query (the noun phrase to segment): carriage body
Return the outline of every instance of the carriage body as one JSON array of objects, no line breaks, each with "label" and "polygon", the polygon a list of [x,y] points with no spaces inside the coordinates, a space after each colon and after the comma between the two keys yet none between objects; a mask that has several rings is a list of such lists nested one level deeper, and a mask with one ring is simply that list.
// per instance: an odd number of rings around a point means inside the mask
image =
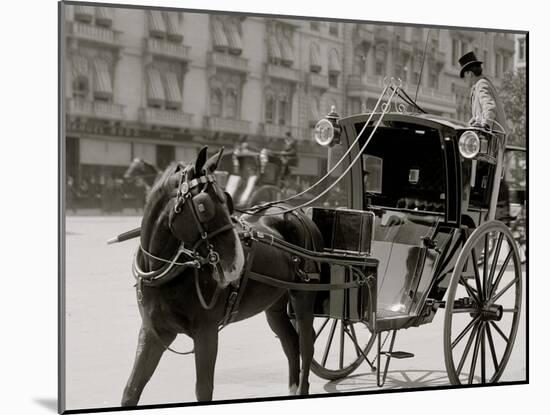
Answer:
[{"label": "carriage body", "polygon": [[[411,327],[431,322],[445,294],[464,228],[473,229],[494,216],[501,171],[499,138],[487,132],[474,129],[460,123],[429,115],[408,115],[400,113],[390,113],[385,115],[378,129],[359,160],[344,178],[348,205],[351,210],[372,214],[369,256],[379,260],[376,321],[369,315],[350,309],[349,303],[358,302],[357,310],[370,309],[361,300],[368,301],[368,296],[363,293],[353,294],[331,293],[332,299],[320,314],[338,318],[367,319],[370,327],[379,331]],[[328,149],[336,153],[330,158],[336,160],[349,149],[371,114],[362,114],[338,120],[342,131],[340,138],[341,147]],[[484,151],[473,160],[464,158],[459,152],[459,139],[467,131],[475,131],[482,136]],[[344,168],[356,158],[381,114],[374,114],[357,145],[353,146],[344,163]],[[325,215],[312,215],[319,228],[330,228]],[[338,280],[348,278],[336,267],[333,275],[325,274],[325,279]],[[347,232],[337,229],[335,233],[344,232],[353,240],[349,228]],[[326,298],[321,295],[318,301],[326,304]],[[332,250],[332,241],[324,242]]]},{"label": "carriage body", "polygon": [[[341,340],[339,361],[333,369],[328,368],[327,357],[330,347],[328,342],[322,360],[313,366],[318,374],[330,380],[348,375],[366,355],[378,336],[378,358],[382,353],[391,358],[396,330],[430,324],[439,309],[445,308],[445,359],[451,383],[460,384],[461,369],[453,350],[463,337],[456,335],[456,314],[472,316],[474,330],[479,338],[485,336],[485,326],[501,320],[501,315],[480,312],[498,303],[492,299],[508,264],[512,264],[513,274],[505,289],[496,295],[496,300],[512,292],[511,321],[502,354],[502,363],[489,380],[497,381],[509,357],[517,329],[520,308],[522,271],[519,264],[517,247],[507,227],[501,222],[495,220],[505,147],[504,137],[499,134],[468,126],[459,122],[428,114],[385,113],[361,114],[339,119],[330,114],[327,118],[339,133],[339,144],[328,148],[330,160],[337,161],[346,153],[342,169],[350,168],[350,173],[342,177],[346,189],[348,210],[371,215],[369,249],[364,255],[377,261],[375,293],[366,293],[364,288],[319,294],[317,299],[316,317],[341,322],[341,336],[355,337],[354,324],[358,323],[366,326],[371,335],[360,347],[364,352],[348,365],[343,364],[344,345]],[[352,270],[327,264],[321,276],[327,282],[338,282],[352,279]],[[380,334],[393,333],[390,350],[383,353],[380,344]],[[316,214],[313,208],[312,218],[320,228],[330,228],[325,215]],[[365,239],[352,233],[365,232],[360,226],[352,225],[346,233],[354,239]],[[500,248],[506,244],[510,249],[503,266]],[[334,252],[333,238],[325,243],[327,252]],[[337,234],[341,229],[333,229],[333,233],[324,231],[323,236]],[[475,136],[475,151],[471,152],[471,139]],[[351,351],[360,349],[355,338]],[[349,251],[350,255],[362,254],[355,248]],[[486,382],[484,360],[482,382]],[[329,335],[329,343],[334,335],[334,327]]]}]

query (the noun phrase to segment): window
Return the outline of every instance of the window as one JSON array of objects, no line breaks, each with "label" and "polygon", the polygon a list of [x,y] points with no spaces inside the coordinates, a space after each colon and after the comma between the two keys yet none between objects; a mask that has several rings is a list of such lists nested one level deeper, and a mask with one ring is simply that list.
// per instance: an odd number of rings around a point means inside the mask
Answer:
[{"label": "window", "polygon": [[109,70],[108,63],[101,59],[95,59],[94,62],[94,99],[105,101],[110,101],[113,93],[111,80],[111,76]]},{"label": "window", "polygon": [[439,78],[437,72],[433,71],[429,73],[429,87],[434,89],[438,89],[438,80]]},{"label": "window", "polygon": [[183,40],[183,36],[181,32],[180,22],[180,13],[176,12],[164,12],[163,15],[166,25],[167,39],[171,41],[177,42],[181,42]]},{"label": "window", "polygon": [[222,93],[220,89],[216,88],[211,91],[210,108],[210,110],[211,116],[216,117],[221,117],[222,115]]},{"label": "window", "polygon": [[147,71],[147,106],[155,108],[161,108],[165,101],[165,98],[163,85],[160,72],[157,68],[151,67]]},{"label": "window", "polygon": [[89,82],[87,77],[81,75],[74,79],[72,87],[73,91],[73,97],[76,98],[85,99],[88,97],[89,93]]},{"label": "window", "polygon": [[310,71],[314,73],[318,73],[322,70],[321,66],[320,49],[318,44],[314,43],[312,43],[310,47]]},{"label": "window", "polygon": [[338,88],[338,77],[339,79],[338,73],[330,72],[329,75],[329,86],[332,88]]},{"label": "window", "polygon": [[507,72],[509,69],[509,58],[506,54],[503,58],[503,73]]},{"label": "window", "polygon": [[274,112],[275,108],[274,107],[274,99],[272,95],[267,95],[266,100],[265,115],[265,119],[266,123],[273,123],[274,119]]},{"label": "window", "polygon": [[339,34],[339,26],[337,22],[331,22],[329,25],[329,34],[333,36],[338,36]]},{"label": "window", "polygon": [[180,85],[177,74],[171,71],[165,72],[166,105],[166,109],[175,110],[179,110],[181,107],[181,103],[182,99]]},{"label": "window", "polygon": [[495,56],[495,63],[494,67],[495,71],[495,77],[499,78],[501,77],[502,63],[502,56],[498,53],[496,53]]},{"label": "window", "polygon": [[375,71],[376,75],[383,75],[385,71],[384,70],[384,66],[385,66],[383,62],[381,61],[377,61],[375,67]]},{"label": "window", "polygon": [[158,11],[149,10],[147,11],[149,30],[149,36],[159,38],[164,38],[166,33],[166,28],[163,16],[162,17],[162,12]]},{"label": "window", "polygon": [[463,41],[461,43],[461,56],[469,52],[469,47],[467,42]]},{"label": "window", "polygon": [[282,98],[279,100],[278,119],[278,124],[281,125],[287,125],[287,119],[288,103],[286,99],[287,98]]},{"label": "window", "polygon": [[458,55],[459,51],[458,50],[459,46],[459,42],[457,39],[453,39],[452,42],[452,60],[451,64],[456,67],[459,63],[458,62],[459,57]]},{"label": "window", "polygon": [[311,21],[310,24],[310,29],[314,31],[319,31],[320,29],[320,25],[318,21]]},{"label": "window", "polygon": [[225,118],[228,118],[233,119],[237,118],[238,109],[237,107],[238,103],[236,90],[232,88],[227,90],[225,100]]}]

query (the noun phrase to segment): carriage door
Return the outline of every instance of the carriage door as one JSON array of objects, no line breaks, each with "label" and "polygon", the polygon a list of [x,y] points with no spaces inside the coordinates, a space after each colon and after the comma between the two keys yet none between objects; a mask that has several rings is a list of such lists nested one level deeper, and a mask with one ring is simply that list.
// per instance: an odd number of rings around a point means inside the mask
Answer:
[{"label": "carriage door", "polygon": [[378,214],[375,221],[375,232],[373,244],[373,257],[379,259],[378,278],[378,319],[383,319],[403,317],[417,313],[422,302],[431,278],[431,272],[436,259],[436,252],[432,249],[427,249],[424,239],[434,240],[438,243],[444,244],[444,235],[436,234],[440,218],[436,216],[426,215],[418,213],[385,210]]}]

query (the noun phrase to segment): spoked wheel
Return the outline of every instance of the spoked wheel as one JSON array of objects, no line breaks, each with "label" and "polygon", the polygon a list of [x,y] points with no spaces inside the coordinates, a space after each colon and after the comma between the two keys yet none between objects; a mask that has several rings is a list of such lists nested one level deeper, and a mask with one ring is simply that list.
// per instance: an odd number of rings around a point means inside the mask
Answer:
[{"label": "spoked wheel", "polygon": [[314,320],[315,340],[315,347],[314,358],[312,364],[312,371],[319,377],[329,380],[335,380],[350,375],[362,362],[372,347],[376,339],[375,335],[371,333],[366,324],[361,322],[355,323],[345,320],[326,317],[319,317]]},{"label": "spoked wheel", "polygon": [[[466,242],[458,258],[449,287],[445,310],[444,335],[445,362],[448,375],[452,385],[496,383],[502,375],[510,356],[518,329],[521,305],[522,285],[522,273],[518,249],[512,234],[502,222],[492,221],[484,224],[474,231]],[[486,258],[479,264],[479,256],[482,251],[488,252],[491,236],[496,236],[493,253]]]}]

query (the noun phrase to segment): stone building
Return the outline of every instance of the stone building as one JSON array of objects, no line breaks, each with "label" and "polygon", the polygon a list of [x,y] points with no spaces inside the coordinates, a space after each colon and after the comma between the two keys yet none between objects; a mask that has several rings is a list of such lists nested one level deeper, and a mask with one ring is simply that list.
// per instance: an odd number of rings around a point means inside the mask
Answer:
[{"label": "stone building", "polygon": [[485,63],[486,72],[498,80],[513,64],[515,43],[511,35],[474,31],[433,29],[405,26],[395,26],[259,17],[234,14],[212,14],[84,6],[64,6],[65,63],[63,67],[67,165],[67,174],[77,181],[84,179],[102,184],[109,177],[120,177],[132,159],[138,157],[162,168],[173,160],[192,161],[201,145],[231,148],[244,136],[257,147],[282,148],[284,135],[289,132],[299,141],[300,161],[294,172],[305,179],[317,177],[326,167],[326,152],[312,141],[313,124],[334,105],[341,116],[372,109],[381,90],[383,76],[399,77],[409,95],[417,98],[418,104],[430,112],[465,120],[469,118],[469,94],[459,76],[458,56],[473,49]]}]

